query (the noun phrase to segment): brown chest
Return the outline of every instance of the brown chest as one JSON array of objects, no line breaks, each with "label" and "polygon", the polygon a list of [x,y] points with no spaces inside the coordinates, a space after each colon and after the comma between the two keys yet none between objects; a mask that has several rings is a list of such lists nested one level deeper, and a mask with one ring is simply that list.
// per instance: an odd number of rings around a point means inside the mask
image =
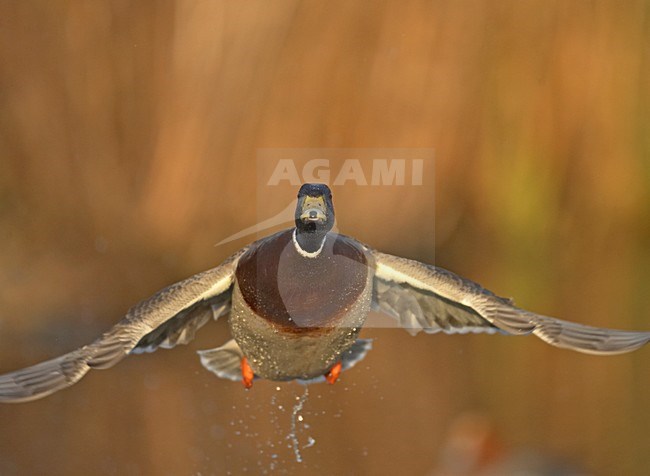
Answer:
[{"label": "brown chest", "polygon": [[300,255],[295,248],[290,229],[268,238],[241,258],[236,272],[236,276],[243,298],[253,311],[261,317],[287,330],[295,332],[321,327],[335,326],[337,322],[351,307],[365,290],[370,272],[366,255],[360,245],[348,238],[329,233],[322,250],[318,256],[310,258]]}]

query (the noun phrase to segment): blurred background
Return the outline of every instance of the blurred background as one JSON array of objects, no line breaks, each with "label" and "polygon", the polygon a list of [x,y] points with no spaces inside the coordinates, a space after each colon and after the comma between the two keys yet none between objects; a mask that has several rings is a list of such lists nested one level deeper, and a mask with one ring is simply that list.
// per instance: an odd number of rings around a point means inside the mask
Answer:
[{"label": "blurred background", "polygon": [[[435,150],[435,182],[388,200],[396,191],[352,185],[334,191],[340,230],[380,249],[447,267],[539,313],[606,327],[650,329],[650,3],[646,1],[332,1],[5,1],[0,2],[0,367],[2,374],[86,344],[117,321],[131,305],[170,283],[213,266],[251,240],[252,236],[214,247],[218,241],[256,223],[260,218],[257,173],[261,148],[423,148]],[[292,441],[292,408],[304,391],[296,384],[256,383],[252,391],[214,377],[201,367],[194,350],[215,347],[229,338],[225,320],[207,325],[192,345],[128,359],[108,372],[94,372],[74,387],[33,403],[0,406],[0,474],[228,474],[276,472],[280,474],[508,474],[502,465],[515,455],[536,454],[523,462],[546,460],[557,472],[528,474],[646,474],[650,463],[650,349],[607,359],[553,348],[533,337],[410,335],[398,329],[368,329],[365,336],[375,338],[375,349],[334,386],[311,386]],[[421,232],[420,207],[435,204],[436,238]],[[292,194],[267,203],[274,214],[293,198]],[[294,446],[302,447],[302,463],[294,456]]]}]

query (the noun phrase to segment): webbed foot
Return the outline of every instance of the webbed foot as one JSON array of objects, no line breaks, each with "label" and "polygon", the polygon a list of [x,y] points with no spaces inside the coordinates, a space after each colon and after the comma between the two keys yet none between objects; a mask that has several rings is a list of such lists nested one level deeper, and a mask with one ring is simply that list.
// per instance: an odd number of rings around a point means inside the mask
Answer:
[{"label": "webbed foot", "polygon": [[334,384],[338,379],[341,373],[342,369],[342,364],[340,361],[334,365],[325,376],[326,381],[330,384]]},{"label": "webbed foot", "polygon": [[254,373],[245,356],[241,360],[241,365],[242,383],[246,389],[250,389],[253,385]]}]

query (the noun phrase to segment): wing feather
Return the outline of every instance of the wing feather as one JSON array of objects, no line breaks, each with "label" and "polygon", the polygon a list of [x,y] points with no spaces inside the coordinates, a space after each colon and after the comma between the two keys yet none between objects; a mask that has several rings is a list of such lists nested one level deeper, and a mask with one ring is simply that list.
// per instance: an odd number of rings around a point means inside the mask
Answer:
[{"label": "wing feather", "polygon": [[534,313],[514,306],[511,300],[497,296],[474,282],[463,278],[441,268],[411,260],[371,250],[375,260],[375,307],[398,319],[401,325],[416,331],[422,329],[426,332],[492,332],[499,331],[509,334],[533,334],[552,345],[586,353],[603,355],[629,352],[646,344],[650,339],[650,331],[630,331],[600,328],[566,321]]},{"label": "wing feather", "polygon": [[413,335],[421,331],[428,333],[443,332],[449,334],[482,333],[496,333],[502,330],[483,318],[477,311],[462,303],[454,293],[443,293],[444,289],[438,289],[438,284],[448,277],[450,287],[470,286],[469,282],[439,268],[430,267],[426,272],[416,269],[416,276],[410,276],[409,273],[414,265],[429,266],[418,262],[373,251],[376,266],[373,293],[373,308],[396,319],[400,325]]},{"label": "wing feather", "polygon": [[177,344],[188,342],[194,335],[195,331],[209,320],[214,305],[214,318],[228,311],[235,268],[240,257],[246,251],[246,247],[215,268],[198,274],[165,288],[131,308],[122,320],[92,343],[59,357],[0,376],[0,401],[7,402],[29,401],[40,398],[76,383],[92,368],[104,369],[114,365],[130,353],[153,351],[159,347],[170,348]]}]

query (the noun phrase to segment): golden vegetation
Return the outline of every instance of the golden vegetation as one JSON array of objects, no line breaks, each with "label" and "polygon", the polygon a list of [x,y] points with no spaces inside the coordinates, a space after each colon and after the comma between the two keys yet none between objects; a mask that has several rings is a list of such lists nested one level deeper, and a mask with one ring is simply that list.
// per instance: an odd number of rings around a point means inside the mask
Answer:
[{"label": "golden vegetation", "polygon": [[[219,262],[247,240],[215,248],[211,245],[261,219],[260,202],[275,212],[287,203],[287,197],[258,198],[258,150],[273,148],[434,148],[436,180],[414,195],[354,186],[334,192],[342,230],[384,250],[433,261],[434,241],[418,221],[422,205],[436,204],[437,263],[472,278],[530,308],[560,317],[611,327],[650,329],[650,5],[646,2],[479,1],[281,2],[163,1],[7,1],[0,3],[0,366],[2,372],[73,348],[114,322],[129,305],[166,284]],[[433,467],[444,426],[456,412],[477,407],[494,415],[512,444],[531,444],[578,460],[599,474],[642,474],[650,464],[647,447],[650,424],[649,350],[609,360],[573,355],[528,339],[411,337],[377,331],[381,336],[369,372],[344,375],[344,381],[380,387],[388,402],[380,403],[366,394],[341,395],[325,390],[334,410],[346,396],[346,436],[321,435],[318,445],[341,453],[340,461],[312,454],[322,468],[369,474],[401,470],[420,474]],[[171,407],[221,396],[219,414],[228,412],[241,390],[202,374],[191,352],[182,348],[183,356],[156,355],[168,370],[155,378],[165,382],[165,396],[123,382],[151,369],[141,363],[121,366],[48,402],[1,409],[0,458],[20,473],[38,472],[32,450],[67,474],[97,469],[90,458],[66,459],[61,454],[82,445],[91,419],[98,434],[123,440],[109,456],[119,473],[135,461],[142,473],[219,471],[203,460],[188,460],[188,445],[200,446],[201,431]],[[67,418],[65,423],[48,413],[44,424],[69,429],[69,436],[45,446],[24,441],[55,437],[37,428],[47,408]],[[230,449],[215,440],[213,461],[237,467],[228,453],[244,454],[245,439]],[[170,381],[186,386],[210,379],[209,393],[180,395]],[[114,400],[101,398],[112,383],[126,401],[113,421]],[[64,403],[83,391],[94,413]],[[101,439],[90,439],[87,450],[99,458],[108,451]],[[319,423],[334,435],[343,431],[333,422]],[[366,459],[348,448],[370,448]],[[124,436],[132,420],[139,431]],[[396,448],[383,454],[382,445]]]}]

